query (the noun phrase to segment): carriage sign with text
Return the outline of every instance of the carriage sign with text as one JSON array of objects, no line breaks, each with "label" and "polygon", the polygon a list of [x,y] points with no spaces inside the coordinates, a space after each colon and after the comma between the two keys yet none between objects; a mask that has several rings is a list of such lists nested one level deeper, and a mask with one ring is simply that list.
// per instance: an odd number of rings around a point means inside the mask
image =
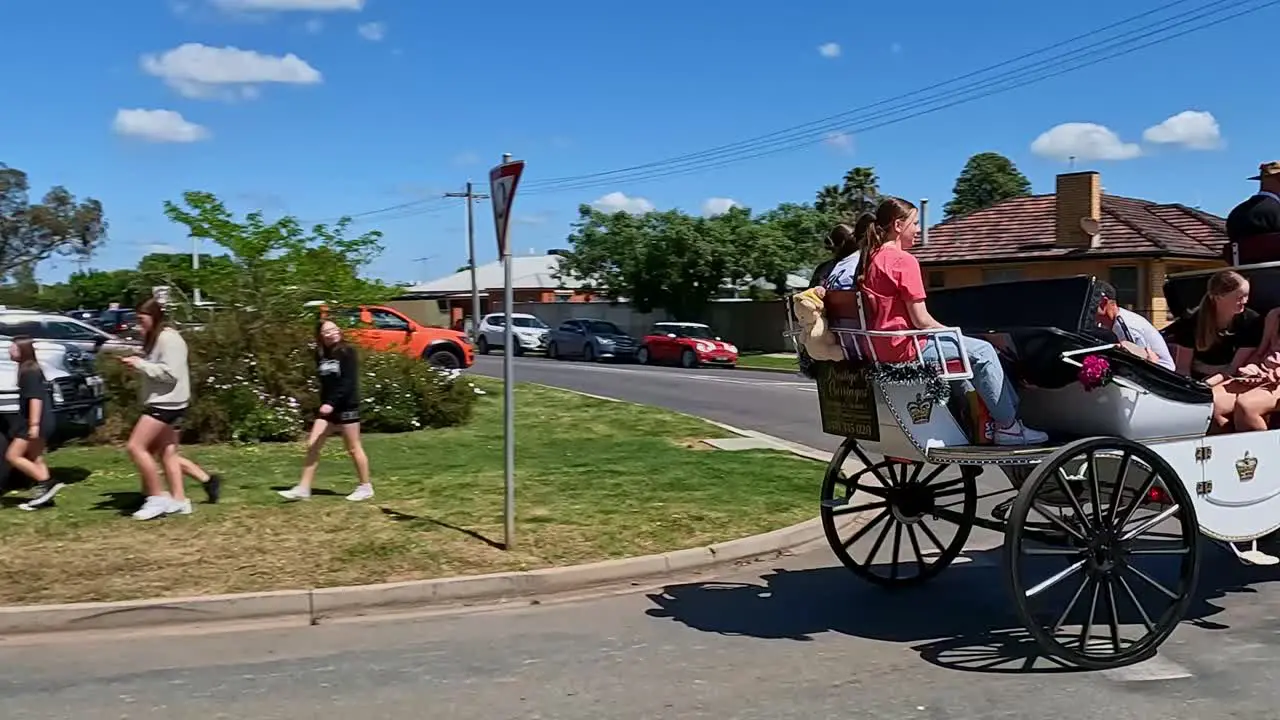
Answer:
[{"label": "carriage sign with text", "polygon": [[[830,545],[841,562],[860,577],[886,587],[901,587],[928,581],[958,558],[975,526],[1004,533],[1001,568],[1019,618],[1043,651],[1070,664],[1093,669],[1113,668],[1150,658],[1186,615],[1196,587],[1203,539],[1222,544],[1247,564],[1274,564],[1277,559],[1258,550],[1257,541],[1280,528],[1280,430],[1208,435],[1213,403],[1211,388],[1131,354],[1099,336],[1091,302],[1094,278],[1084,276],[931,291],[930,310],[948,328],[898,333],[869,332],[859,328],[855,291],[829,291],[826,308],[828,322],[844,346],[845,361],[813,363],[824,431],[846,438],[828,466],[822,488],[821,519]],[[1021,394],[1020,415],[1028,425],[1050,433],[1050,444],[1012,448],[991,444],[989,422],[964,382],[973,376],[967,360],[942,366],[878,363],[864,350],[873,336],[910,335],[919,343],[938,342],[940,337],[982,337],[997,347]],[[1164,291],[1175,313],[1195,306],[1212,270],[1170,276]],[[1279,264],[1236,268],[1253,281],[1255,309],[1263,312],[1280,303],[1265,291],[1268,279],[1280,291]],[[1003,474],[1009,482],[995,493],[979,480]],[[980,514],[979,504],[1001,494],[1010,496]]]}]

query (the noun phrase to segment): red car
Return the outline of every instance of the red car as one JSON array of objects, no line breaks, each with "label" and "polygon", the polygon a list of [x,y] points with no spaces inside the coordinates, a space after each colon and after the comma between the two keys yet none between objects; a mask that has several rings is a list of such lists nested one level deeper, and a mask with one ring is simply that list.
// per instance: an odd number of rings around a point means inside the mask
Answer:
[{"label": "red car", "polygon": [[716,337],[708,325],[698,323],[676,322],[656,323],[643,340],[637,355],[638,362],[642,364],[654,364],[677,363],[684,368],[692,368],[704,364],[734,367],[738,360],[738,351],[735,346]]}]

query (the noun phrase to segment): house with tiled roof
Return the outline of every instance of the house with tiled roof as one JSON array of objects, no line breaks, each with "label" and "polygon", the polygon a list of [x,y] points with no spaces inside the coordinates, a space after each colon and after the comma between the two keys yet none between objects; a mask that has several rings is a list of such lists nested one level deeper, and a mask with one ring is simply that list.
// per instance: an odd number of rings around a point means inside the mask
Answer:
[{"label": "house with tiled roof", "polygon": [[1017,198],[931,226],[912,251],[920,261],[929,288],[954,287],[1018,279],[1043,278],[1091,274],[1116,286],[1119,303],[1152,319],[1160,327],[1169,321],[1162,288],[1166,274],[1224,266],[1222,250],[1227,241],[1224,219],[1181,204],[1168,204],[1104,194],[1099,173],[1090,171],[1057,175],[1055,193]]}]

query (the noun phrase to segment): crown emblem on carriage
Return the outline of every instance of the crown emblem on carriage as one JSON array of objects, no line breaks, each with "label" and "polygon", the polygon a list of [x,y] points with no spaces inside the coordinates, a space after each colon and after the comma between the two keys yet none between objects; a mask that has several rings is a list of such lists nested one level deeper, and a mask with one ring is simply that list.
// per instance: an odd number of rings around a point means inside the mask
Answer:
[{"label": "crown emblem on carriage", "polygon": [[934,404],[932,400],[924,397],[922,393],[917,393],[914,399],[907,403],[906,408],[913,424],[924,424],[929,422]]},{"label": "crown emblem on carriage", "polygon": [[1245,456],[1235,462],[1235,467],[1238,477],[1241,482],[1245,482],[1250,481],[1254,478],[1258,462],[1257,458],[1252,456],[1246,451]]}]

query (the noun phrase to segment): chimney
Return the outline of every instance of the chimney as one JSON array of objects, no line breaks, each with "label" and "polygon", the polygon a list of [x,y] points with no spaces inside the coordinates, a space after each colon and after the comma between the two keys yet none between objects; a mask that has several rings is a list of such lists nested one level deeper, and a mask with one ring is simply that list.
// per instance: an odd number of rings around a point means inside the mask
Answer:
[{"label": "chimney", "polygon": [[1055,241],[1058,246],[1077,248],[1091,248],[1092,237],[1082,226],[1081,220],[1101,221],[1101,195],[1100,174],[1094,171],[1072,173],[1060,174],[1056,177],[1055,204],[1056,227]]},{"label": "chimney", "polygon": [[925,198],[920,199],[919,216],[919,222],[921,227],[918,244],[921,246],[926,246],[928,242],[928,226],[927,213],[929,200]]}]

